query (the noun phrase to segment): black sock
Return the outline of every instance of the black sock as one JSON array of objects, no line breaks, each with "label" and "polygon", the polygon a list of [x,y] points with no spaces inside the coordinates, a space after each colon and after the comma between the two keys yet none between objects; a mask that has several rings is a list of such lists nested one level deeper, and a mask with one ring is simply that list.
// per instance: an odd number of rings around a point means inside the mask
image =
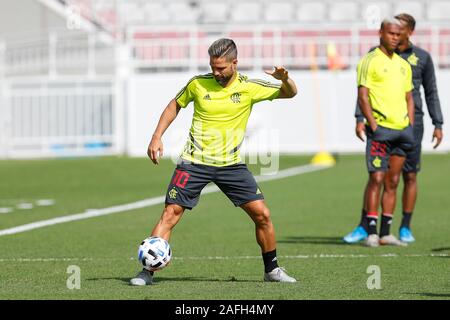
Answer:
[{"label": "black sock", "polygon": [[382,237],[390,234],[390,227],[392,223],[392,215],[390,214],[382,214],[381,224],[380,233],[380,237]]},{"label": "black sock", "polygon": [[369,213],[367,214],[368,232],[369,235],[376,234],[377,234],[377,223],[378,215],[375,211],[374,213]]},{"label": "black sock", "polygon": [[367,231],[368,231],[368,227],[367,212],[365,209],[362,209],[361,214],[361,218],[360,223],[359,225],[365,229]]},{"label": "black sock", "polygon": [[150,271],[144,268],[142,269],[149,272],[152,277],[154,273],[154,271]]},{"label": "black sock", "polygon": [[265,269],[265,273],[267,273],[273,270],[278,267],[277,259],[276,254],[276,248],[275,250],[264,253],[262,253],[263,260]]},{"label": "black sock", "polygon": [[410,223],[412,215],[412,212],[403,212],[403,215],[400,228],[405,227],[410,228]]}]

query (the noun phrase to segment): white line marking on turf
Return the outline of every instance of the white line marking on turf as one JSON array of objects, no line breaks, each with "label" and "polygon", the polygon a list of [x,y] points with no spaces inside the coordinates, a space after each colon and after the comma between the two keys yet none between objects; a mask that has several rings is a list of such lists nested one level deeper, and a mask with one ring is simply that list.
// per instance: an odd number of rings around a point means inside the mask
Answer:
[{"label": "white line marking on turf", "polygon": [[[385,254],[323,254],[301,255],[292,255],[280,256],[281,259],[324,259],[369,258],[389,258],[412,257],[450,257],[450,254],[445,253],[433,254],[435,253],[412,254],[403,254],[387,253]],[[77,261],[102,261],[106,260],[110,261],[115,260],[136,260],[136,258],[132,257],[128,259],[120,258],[56,258],[48,257],[46,258],[0,258],[0,262],[54,262]],[[178,260],[238,260],[261,259],[261,256],[191,256],[189,257],[173,257],[173,259]]]},{"label": "white line marking on turf", "polygon": [[[164,203],[165,201],[165,195],[135,202],[106,208],[90,210],[89,212],[86,212],[39,221],[3,230],[0,230],[0,236],[15,234],[53,225],[63,223],[85,219],[121,212],[133,210]],[[254,177],[258,182],[262,182],[266,181],[275,180],[329,168],[332,166],[327,166],[309,165],[309,164],[281,170],[274,175],[260,176]],[[213,185],[205,188],[202,192],[202,194],[212,193],[220,190],[217,186]]]},{"label": "white line marking on turf", "polygon": [[21,203],[17,204],[16,208],[22,210],[28,210],[33,208],[33,204],[31,203]]},{"label": "white line marking on turf", "polygon": [[50,206],[54,205],[55,201],[52,199],[40,199],[36,201],[36,205],[39,206]]}]

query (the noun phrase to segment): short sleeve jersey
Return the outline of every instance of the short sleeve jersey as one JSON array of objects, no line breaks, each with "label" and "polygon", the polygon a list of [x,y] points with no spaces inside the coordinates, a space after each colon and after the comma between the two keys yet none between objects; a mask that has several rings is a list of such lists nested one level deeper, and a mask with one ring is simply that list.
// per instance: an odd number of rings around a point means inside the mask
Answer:
[{"label": "short sleeve jersey", "polygon": [[194,113],[188,139],[181,157],[185,160],[196,163],[215,166],[226,166],[241,162],[240,153],[240,148],[244,140],[247,123],[254,104],[265,100],[272,100],[278,97],[281,85],[261,80],[252,80],[243,75],[238,73],[235,79],[231,84],[224,88],[217,82],[212,74],[199,75],[191,79],[176,96],[176,103],[184,109],[190,102],[194,102]]},{"label": "short sleeve jersey", "polygon": [[390,58],[378,48],[377,48],[364,56],[360,61],[357,68],[357,85],[369,88],[369,102],[372,108],[373,115],[378,125],[397,130],[401,130],[409,125],[409,121],[406,98],[406,93],[413,90],[411,65],[396,53]]}]

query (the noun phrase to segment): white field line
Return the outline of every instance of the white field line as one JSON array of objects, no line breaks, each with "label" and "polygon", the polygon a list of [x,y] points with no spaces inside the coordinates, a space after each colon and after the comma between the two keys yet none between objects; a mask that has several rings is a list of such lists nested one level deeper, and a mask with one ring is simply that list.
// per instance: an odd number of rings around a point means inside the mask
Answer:
[{"label": "white field line", "polygon": [[[134,202],[100,209],[91,209],[87,212],[86,212],[39,221],[3,230],[0,230],[0,236],[15,234],[53,225],[63,223],[85,219],[133,210],[164,203],[165,201],[165,195]],[[325,169],[331,166],[303,165],[287,169],[281,170],[275,174],[255,177],[258,182],[261,182],[280,179],[306,173]],[[202,192],[202,194],[212,193],[220,190],[216,185],[212,185],[205,188]]]},{"label": "white field line", "polygon": [[[294,255],[278,256],[282,259],[343,259],[366,258],[393,258],[437,257],[450,257],[450,254],[446,253],[429,253],[403,254],[387,253],[385,254],[322,254],[300,255]],[[15,262],[55,262],[78,261],[98,261],[137,260],[133,257],[127,259],[118,257],[119,258],[53,258],[49,257],[45,258],[0,258],[0,263]],[[182,261],[185,260],[246,260],[261,259],[261,256],[193,256],[189,257],[173,257],[173,259]]]}]

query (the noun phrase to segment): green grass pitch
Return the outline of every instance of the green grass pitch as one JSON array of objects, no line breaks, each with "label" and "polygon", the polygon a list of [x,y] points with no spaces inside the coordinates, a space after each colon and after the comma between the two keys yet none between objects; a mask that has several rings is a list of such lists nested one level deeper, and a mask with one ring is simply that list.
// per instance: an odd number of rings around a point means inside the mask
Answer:
[{"label": "green grass pitch", "polygon": [[[162,205],[158,205],[79,221],[70,222],[0,237],[0,299],[375,299],[450,299],[450,221],[448,214],[450,206],[450,154],[423,155],[423,167],[419,177],[419,197],[412,225],[417,242],[403,248],[389,247],[367,248],[359,244],[346,246],[340,239],[359,222],[362,192],[367,177],[363,155],[341,156],[335,167],[315,172],[259,183],[270,209],[276,230],[279,261],[299,281],[294,284],[264,283],[262,259],[255,239],[253,223],[243,211],[234,207],[222,193],[205,194],[194,210],[186,213],[175,229],[171,241],[173,259],[171,265],[156,274],[154,286],[130,287],[127,281],[141,269],[136,259],[138,244],[148,235],[161,213]],[[163,161],[160,166],[153,166],[148,159],[138,158],[106,157],[79,159],[0,161],[0,208],[14,207],[20,202],[34,203],[39,199],[55,199],[54,205],[0,214],[0,230],[28,223],[136,201],[164,194],[174,166],[170,161]],[[66,285],[69,265],[79,266],[81,271],[81,289],[69,290]],[[371,274],[366,272],[370,265],[379,266],[381,274],[381,289],[368,290],[367,281]],[[307,164],[311,158],[304,156],[281,156],[280,167],[285,168]],[[391,232],[397,235],[401,214],[399,200]],[[251,166],[253,173],[259,175],[258,166]]]}]

